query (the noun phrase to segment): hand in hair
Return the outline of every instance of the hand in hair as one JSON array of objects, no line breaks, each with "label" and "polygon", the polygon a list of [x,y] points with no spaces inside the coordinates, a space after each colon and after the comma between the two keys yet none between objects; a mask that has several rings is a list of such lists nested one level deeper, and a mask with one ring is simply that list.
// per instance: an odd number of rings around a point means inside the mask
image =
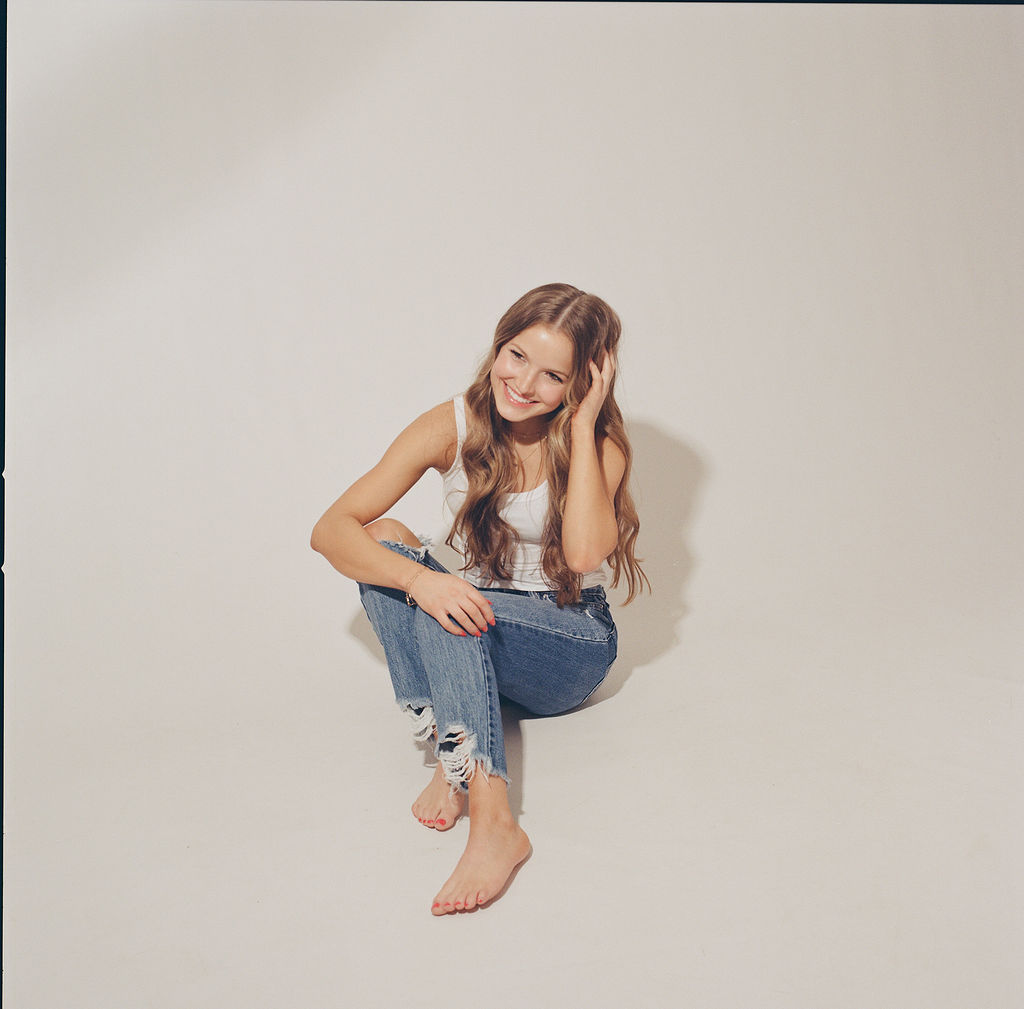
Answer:
[{"label": "hand in hair", "polygon": [[573,416],[573,425],[586,425],[593,430],[605,400],[610,390],[615,368],[613,356],[606,352],[600,369],[594,360],[589,362],[589,368],[591,379],[591,385],[587,393],[577,408]]},{"label": "hand in hair", "polygon": [[491,605],[473,585],[458,576],[422,568],[420,573],[415,576],[406,589],[407,593],[422,610],[438,621],[444,629],[455,635],[469,634],[478,637],[496,622]]}]

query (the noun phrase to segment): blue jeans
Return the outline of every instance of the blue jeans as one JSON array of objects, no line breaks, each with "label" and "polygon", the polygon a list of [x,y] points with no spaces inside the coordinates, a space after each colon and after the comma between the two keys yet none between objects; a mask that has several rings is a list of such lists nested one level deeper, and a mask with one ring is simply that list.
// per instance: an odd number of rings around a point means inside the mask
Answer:
[{"label": "blue jeans", "polygon": [[[360,598],[385,652],[397,702],[413,717],[415,737],[424,740],[436,735],[435,753],[450,784],[463,789],[479,765],[486,774],[508,779],[499,701],[502,696],[539,715],[553,715],[576,708],[600,685],[617,654],[617,633],[602,586],[584,589],[579,603],[558,608],[554,593],[482,588],[493,609],[496,624],[479,637],[453,635],[418,607],[407,603],[404,591],[359,583]],[[448,573],[427,551],[400,543],[383,542],[384,546],[436,571]]]}]

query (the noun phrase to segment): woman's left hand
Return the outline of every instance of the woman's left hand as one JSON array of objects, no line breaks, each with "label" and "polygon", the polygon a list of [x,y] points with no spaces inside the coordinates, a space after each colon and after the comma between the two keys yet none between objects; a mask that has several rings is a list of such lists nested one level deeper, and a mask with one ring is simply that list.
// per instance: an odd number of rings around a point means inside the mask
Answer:
[{"label": "woman's left hand", "polygon": [[573,425],[586,424],[593,429],[609,390],[614,372],[614,360],[612,355],[606,352],[600,369],[594,361],[589,361],[589,367],[591,378],[591,387],[577,408],[573,418]]}]

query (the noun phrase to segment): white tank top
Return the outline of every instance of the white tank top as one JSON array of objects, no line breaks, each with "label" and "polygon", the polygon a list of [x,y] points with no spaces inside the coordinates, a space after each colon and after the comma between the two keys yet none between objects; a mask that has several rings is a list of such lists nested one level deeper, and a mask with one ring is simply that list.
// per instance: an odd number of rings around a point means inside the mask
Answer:
[{"label": "white tank top", "polygon": [[[549,503],[548,485],[546,481],[536,488],[525,492],[508,494],[499,514],[519,535],[519,543],[512,556],[512,577],[507,580],[495,580],[475,566],[463,572],[465,578],[476,586],[484,588],[493,587],[532,591],[547,591],[553,588],[545,579],[542,566],[542,544]],[[460,395],[453,399],[458,439],[454,463],[442,476],[444,520],[450,528],[467,492],[468,484],[462,462],[462,449],[466,434],[466,419],[464,398]],[[582,577],[582,588],[606,584],[608,580],[607,563]],[[464,556],[464,543],[457,537],[453,542],[454,547]]]}]

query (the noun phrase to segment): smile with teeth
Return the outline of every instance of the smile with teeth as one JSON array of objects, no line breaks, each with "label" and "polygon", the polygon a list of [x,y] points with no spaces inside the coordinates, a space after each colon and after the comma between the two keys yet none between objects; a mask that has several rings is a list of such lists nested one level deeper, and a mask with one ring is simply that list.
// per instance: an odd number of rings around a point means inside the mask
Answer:
[{"label": "smile with teeth", "polygon": [[507,397],[513,404],[523,406],[532,405],[535,401],[523,398],[515,393],[508,384],[507,382],[503,382],[503,386]]}]

